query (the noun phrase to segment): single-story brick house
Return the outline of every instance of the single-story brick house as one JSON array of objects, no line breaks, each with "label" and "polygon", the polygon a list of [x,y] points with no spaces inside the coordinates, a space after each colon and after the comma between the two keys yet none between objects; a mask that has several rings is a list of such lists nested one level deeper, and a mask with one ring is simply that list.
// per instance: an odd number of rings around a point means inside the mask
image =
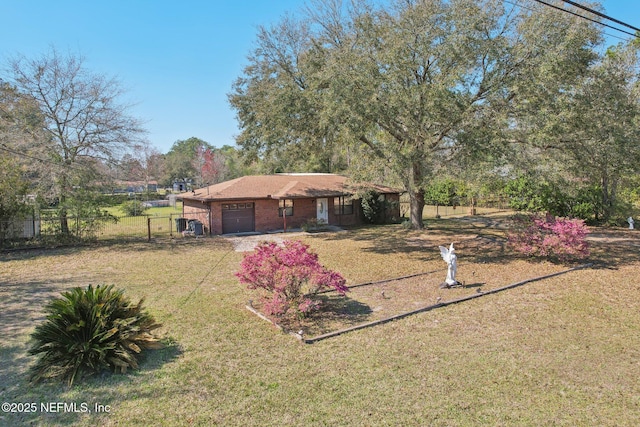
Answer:
[{"label": "single-story brick house", "polygon": [[183,217],[198,220],[204,224],[206,234],[221,234],[245,232],[265,232],[302,227],[303,223],[315,219],[331,225],[354,225],[362,223],[363,219],[360,202],[356,195],[357,190],[361,188],[371,188],[384,196],[385,200],[391,202],[385,215],[385,219],[399,218],[399,197],[401,190],[374,184],[351,184],[347,177],[334,174],[277,174],[273,175],[246,176],[184,193],[178,196],[183,202]]}]

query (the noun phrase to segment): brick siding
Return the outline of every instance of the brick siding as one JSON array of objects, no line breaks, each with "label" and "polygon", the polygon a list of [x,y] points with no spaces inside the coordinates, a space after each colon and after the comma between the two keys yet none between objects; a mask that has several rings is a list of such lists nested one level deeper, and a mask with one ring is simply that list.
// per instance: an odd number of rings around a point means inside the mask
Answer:
[{"label": "brick siding", "polygon": [[[230,201],[218,201],[208,204],[191,200],[184,200],[183,209],[183,217],[190,219],[197,219],[205,225],[205,233],[215,234],[222,234],[222,204]],[[248,200],[234,200],[233,203],[254,203],[254,224],[256,232],[266,232],[284,229],[284,218],[278,216],[279,200],[273,199],[262,199]],[[317,217],[316,198],[311,198],[293,199],[293,215],[286,218],[287,229],[300,228],[304,222]],[[328,197],[328,220],[330,225],[356,225],[362,223],[362,217],[360,201],[356,199],[353,202],[353,214],[335,215],[334,197]],[[386,212],[387,220],[400,217],[399,202],[399,195],[386,194],[387,200],[397,202],[394,206]]]},{"label": "brick siding", "polygon": [[211,229],[210,221],[209,206],[205,203],[192,200],[183,200],[183,217],[189,219],[194,219],[199,221],[203,224],[204,228],[204,233],[208,234]]}]

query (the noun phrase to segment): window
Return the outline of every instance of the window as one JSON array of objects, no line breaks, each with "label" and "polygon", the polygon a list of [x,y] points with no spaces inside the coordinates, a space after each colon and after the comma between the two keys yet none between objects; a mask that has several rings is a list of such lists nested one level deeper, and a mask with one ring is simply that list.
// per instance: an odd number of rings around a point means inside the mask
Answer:
[{"label": "window", "polygon": [[225,210],[237,210],[252,209],[253,207],[253,203],[239,203],[235,204],[222,204],[222,209]]},{"label": "window", "polygon": [[279,201],[278,217],[282,217],[283,215],[283,211],[284,211],[287,217],[293,216],[293,200],[289,199],[283,199]]},{"label": "window", "polygon": [[340,197],[334,197],[334,213],[337,215],[349,215],[353,214],[353,198],[348,196],[344,196]]}]

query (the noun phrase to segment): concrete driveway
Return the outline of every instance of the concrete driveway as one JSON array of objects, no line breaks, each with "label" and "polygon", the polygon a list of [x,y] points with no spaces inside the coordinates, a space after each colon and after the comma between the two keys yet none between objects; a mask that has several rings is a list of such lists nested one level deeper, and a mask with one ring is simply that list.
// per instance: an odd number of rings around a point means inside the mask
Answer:
[{"label": "concrete driveway", "polygon": [[[280,245],[281,245],[284,240],[293,240],[300,236],[308,235],[309,234],[298,229],[285,233],[281,232],[277,233],[259,234],[229,235],[224,235],[223,237],[231,242],[236,252],[246,252],[253,251],[257,245],[259,243],[263,241],[273,241]],[[327,226],[324,232],[335,232],[346,231],[341,228],[336,226]]]},{"label": "concrete driveway", "polygon": [[293,232],[289,233],[248,235],[238,235],[222,236],[231,242],[236,252],[246,252],[253,251],[258,244],[264,241],[275,242],[280,245],[281,245],[284,240],[290,240],[305,234],[304,232]]}]

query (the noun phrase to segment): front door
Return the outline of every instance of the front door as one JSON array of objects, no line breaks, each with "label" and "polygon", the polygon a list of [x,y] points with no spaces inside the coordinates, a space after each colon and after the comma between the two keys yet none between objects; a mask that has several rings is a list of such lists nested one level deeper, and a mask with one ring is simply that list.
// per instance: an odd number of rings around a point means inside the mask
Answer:
[{"label": "front door", "polygon": [[328,199],[326,198],[319,198],[321,199],[317,199],[317,219],[319,222],[322,221],[326,224],[328,224]]}]

